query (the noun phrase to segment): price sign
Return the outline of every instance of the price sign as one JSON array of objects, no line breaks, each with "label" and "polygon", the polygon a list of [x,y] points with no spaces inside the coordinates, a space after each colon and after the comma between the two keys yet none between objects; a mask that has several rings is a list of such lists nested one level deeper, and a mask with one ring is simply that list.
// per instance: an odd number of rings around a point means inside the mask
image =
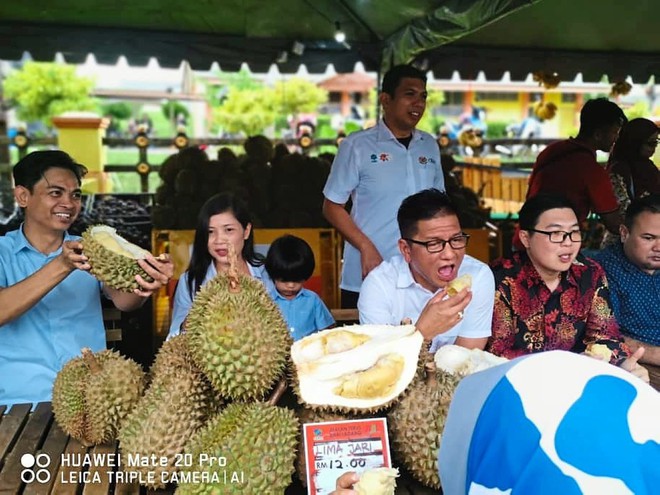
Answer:
[{"label": "price sign", "polygon": [[391,461],[387,431],[386,418],[375,418],[374,419],[354,420],[304,424],[303,429],[308,491],[309,495],[326,495],[335,489],[337,477],[348,471],[355,471],[359,473],[368,469],[380,467],[391,467]]}]

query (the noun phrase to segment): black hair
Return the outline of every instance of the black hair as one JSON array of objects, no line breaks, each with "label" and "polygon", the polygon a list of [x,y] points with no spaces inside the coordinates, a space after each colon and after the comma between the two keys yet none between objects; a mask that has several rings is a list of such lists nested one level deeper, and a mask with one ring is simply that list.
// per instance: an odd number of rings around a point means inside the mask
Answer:
[{"label": "black hair", "polygon": [[300,282],[308,280],[312,276],[315,266],[315,262],[314,255],[311,248],[307,242],[298,237],[290,235],[286,235],[276,239],[271,245],[266,256],[265,265],[266,270],[271,279],[275,281],[279,280],[287,282]]},{"label": "black hair", "polygon": [[615,125],[621,126],[627,122],[627,118],[619,106],[605,98],[595,98],[587,101],[581,109],[580,118],[580,128],[579,133],[585,135],[593,135],[595,131],[604,128]]},{"label": "black hair", "polygon": [[[640,149],[645,142],[654,135],[658,133],[659,129],[655,122],[645,118],[635,118],[626,123],[622,128],[614,145],[610,156],[611,160],[617,159],[623,161],[633,161],[640,159]],[[630,166],[627,162],[625,166]]]},{"label": "black hair", "polygon": [[422,220],[428,220],[441,215],[454,215],[458,217],[457,209],[447,194],[435,188],[429,188],[407,197],[402,202],[399,208],[397,216],[397,220],[400,232],[402,238],[409,238],[414,236],[417,232],[417,223]]},{"label": "black hair", "polygon": [[637,217],[643,212],[660,213],[660,194],[655,193],[649,195],[634,199],[626,210],[624,221],[625,226],[630,230],[632,227]]},{"label": "black hair", "polygon": [[70,171],[76,176],[79,186],[82,182],[82,179],[87,172],[87,168],[77,162],[69,155],[63,151],[59,150],[41,150],[32,152],[27,155],[18,162],[13,168],[13,174],[15,186],[21,186],[27,188],[32,194],[34,185],[43,178],[46,171],[51,168],[62,168]]},{"label": "black hair", "polygon": [[[208,250],[209,224],[210,218],[215,215],[228,212],[234,215],[245,230],[251,222],[251,215],[245,203],[239,198],[231,193],[223,192],[209,198],[199,211],[191,258],[188,269],[188,288],[192,298],[196,292],[200,289],[212,260],[211,256]],[[241,254],[244,260],[253,266],[262,266],[265,258],[260,254],[255,252],[254,246],[253,229],[245,241]]]},{"label": "black hair", "polygon": [[397,88],[403,78],[412,78],[422,80],[426,85],[427,78],[425,73],[411,65],[397,65],[387,71],[383,78],[381,88],[381,92],[389,94],[393,98]]},{"label": "black hair", "polygon": [[560,209],[567,208],[572,210],[577,217],[576,209],[571,201],[561,194],[547,193],[540,193],[526,200],[519,212],[519,224],[521,230],[527,230],[534,229],[538,222],[539,217],[545,212],[552,209]]}]

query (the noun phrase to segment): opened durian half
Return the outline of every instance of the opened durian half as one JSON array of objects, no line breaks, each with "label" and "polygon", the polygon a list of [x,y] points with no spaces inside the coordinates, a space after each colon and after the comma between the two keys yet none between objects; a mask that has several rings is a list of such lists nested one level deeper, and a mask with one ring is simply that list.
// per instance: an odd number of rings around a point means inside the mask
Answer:
[{"label": "opened durian half", "polygon": [[135,279],[135,275],[139,275],[149,282],[154,280],[138,265],[137,260],[146,258],[150,253],[138,246],[129,242],[118,234],[114,228],[106,225],[91,226],[82,234],[84,254],[89,258],[92,274],[108,286],[112,288],[128,292],[140,287]]},{"label": "opened durian half", "polygon": [[311,335],[294,343],[291,350],[297,381],[297,390],[300,400],[309,407],[329,409],[338,411],[373,412],[386,408],[407,388],[416,374],[423,338],[413,325],[394,326],[386,325],[355,325],[328,330]]}]

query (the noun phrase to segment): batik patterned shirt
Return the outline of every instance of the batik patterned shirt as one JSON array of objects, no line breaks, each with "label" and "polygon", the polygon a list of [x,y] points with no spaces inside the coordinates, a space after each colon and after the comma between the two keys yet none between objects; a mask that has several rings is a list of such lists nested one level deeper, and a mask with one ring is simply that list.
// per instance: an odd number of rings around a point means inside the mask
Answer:
[{"label": "batik patterned shirt", "polygon": [[612,352],[610,363],[618,364],[631,353],[624,343],[611,307],[609,291],[604,271],[596,262],[580,255],[567,271],[560,274],[559,285],[551,292],[525,252],[515,252],[511,258],[495,260],[492,265],[496,285],[492,336],[489,340],[486,350],[509,359],[527,354],[551,350],[564,350],[581,353],[591,344],[605,344]]}]

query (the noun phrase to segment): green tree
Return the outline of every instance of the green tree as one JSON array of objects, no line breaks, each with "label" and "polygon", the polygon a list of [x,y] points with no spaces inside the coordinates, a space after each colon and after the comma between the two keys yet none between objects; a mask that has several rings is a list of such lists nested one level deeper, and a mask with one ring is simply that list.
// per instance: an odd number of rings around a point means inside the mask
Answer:
[{"label": "green tree", "polygon": [[299,113],[311,113],[315,112],[321,104],[327,102],[328,98],[328,92],[311,82],[298,78],[293,78],[288,81],[277,82],[274,89],[274,106],[281,115],[295,115]]},{"label": "green tree", "polygon": [[112,102],[114,103],[103,104],[101,108],[103,115],[112,117],[117,120],[126,120],[130,118],[132,114],[132,109],[131,105],[125,102]]},{"label": "green tree", "polygon": [[241,132],[251,136],[264,133],[265,128],[274,123],[277,115],[273,102],[273,90],[267,88],[243,90],[231,87],[223,104],[214,110],[214,123],[226,132],[237,133]]},{"label": "green tree", "polygon": [[16,107],[19,118],[26,121],[41,121],[50,127],[52,117],[68,111],[74,111],[97,110],[97,102],[89,96],[94,84],[91,79],[80,77],[75,74],[75,66],[52,63],[27,62],[20,70],[10,73],[4,83],[4,94],[6,99],[13,103]]}]

